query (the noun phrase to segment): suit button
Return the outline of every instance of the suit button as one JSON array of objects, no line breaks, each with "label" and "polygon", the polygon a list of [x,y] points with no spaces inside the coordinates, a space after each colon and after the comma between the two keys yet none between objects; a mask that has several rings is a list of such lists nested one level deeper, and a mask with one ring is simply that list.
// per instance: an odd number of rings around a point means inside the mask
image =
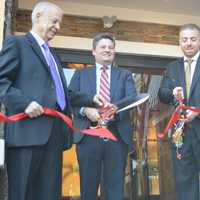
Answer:
[{"label": "suit button", "polygon": [[55,86],[53,85],[50,87],[53,89],[55,89]]}]

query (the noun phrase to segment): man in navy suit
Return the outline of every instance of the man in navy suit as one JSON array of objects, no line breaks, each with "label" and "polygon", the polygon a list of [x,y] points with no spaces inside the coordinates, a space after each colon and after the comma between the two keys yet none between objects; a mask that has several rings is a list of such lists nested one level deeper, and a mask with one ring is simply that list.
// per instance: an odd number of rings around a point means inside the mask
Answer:
[{"label": "man in navy suit", "polygon": [[49,51],[48,43],[57,33],[60,28],[63,13],[61,9],[54,4],[46,2],[40,2],[34,8],[32,14],[32,30],[27,34],[23,36],[12,36],[7,38],[4,43],[3,48],[0,54],[0,100],[4,103],[8,116],[20,112],[25,112],[30,118],[14,123],[5,124],[5,133],[7,149],[8,185],[9,193],[8,191],[9,200],[61,200],[62,151],[66,148],[67,140],[67,135],[71,132],[61,120],[51,117],[43,116],[43,106],[55,109],[66,114],[70,114],[71,102],[75,105],[85,106],[93,106],[93,100],[98,103],[100,99],[96,96],[79,94],[68,90],[61,64],[59,60],[51,49]]},{"label": "man in navy suit", "polygon": [[[116,136],[118,140],[117,142],[103,138],[99,138],[91,136],[83,136],[77,133],[74,136],[74,142],[77,143],[77,154],[80,171],[80,178],[81,200],[98,200],[98,188],[101,182],[103,190],[103,195],[105,200],[123,200],[123,193],[125,169],[129,147],[132,148],[132,139],[133,131],[128,110],[114,116],[108,126],[109,130]],[[137,95],[135,86],[131,72],[118,68],[114,66],[115,50],[115,40],[112,34],[108,33],[98,33],[93,40],[93,48],[92,53],[96,62],[95,66],[79,70],[77,70],[72,78],[69,88],[75,91],[82,92],[89,94],[99,94],[101,89],[101,73],[105,67],[108,75],[108,84],[110,99],[109,104],[121,108],[131,103]],[[75,115],[74,125],[80,128],[84,129],[96,124],[100,116],[98,109],[94,107],[74,107]]]},{"label": "man in navy suit", "polygon": [[[184,99],[184,103],[189,106],[200,107],[200,54],[199,50],[200,46],[200,29],[197,25],[193,24],[186,24],[181,27],[179,36],[179,40],[180,46],[184,55],[183,57],[174,62],[169,64],[161,86],[159,92],[159,97],[161,101],[167,104],[177,104],[178,100]],[[176,191],[176,200],[199,200],[199,180],[200,158],[200,119],[198,114],[188,110],[185,114],[185,123],[183,141],[183,146],[179,150],[181,157],[177,157],[176,146],[172,143],[172,156],[174,171]]]}]

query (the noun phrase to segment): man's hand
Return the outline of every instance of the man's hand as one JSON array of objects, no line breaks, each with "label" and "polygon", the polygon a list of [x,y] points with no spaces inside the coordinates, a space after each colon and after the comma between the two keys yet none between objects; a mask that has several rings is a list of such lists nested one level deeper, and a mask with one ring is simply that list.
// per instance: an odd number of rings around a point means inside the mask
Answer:
[{"label": "man's hand", "polygon": [[190,110],[187,110],[186,113],[185,118],[185,122],[191,122],[195,117],[199,115],[200,114]]},{"label": "man's hand", "polygon": [[118,109],[116,105],[106,102],[106,105],[105,103],[104,107],[99,108],[99,111],[101,118],[109,120],[113,119],[115,114],[117,110]]},{"label": "man's hand", "polygon": [[97,106],[101,106],[100,107],[105,105],[106,103],[105,99],[101,96],[100,95],[96,95],[93,97],[93,101]]},{"label": "man's hand", "polygon": [[181,87],[175,87],[173,90],[173,94],[177,101],[180,101],[184,99],[184,97],[183,88]]},{"label": "man's hand", "polygon": [[36,102],[34,101],[30,103],[25,110],[25,112],[30,118],[34,118],[39,116],[43,114],[44,112],[44,111],[41,105],[40,105]]},{"label": "man's hand", "polygon": [[89,107],[85,107],[83,113],[84,111],[84,113],[90,121],[95,122],[96,122],[100,119],[100,115],[98,111],[98,109]]}]

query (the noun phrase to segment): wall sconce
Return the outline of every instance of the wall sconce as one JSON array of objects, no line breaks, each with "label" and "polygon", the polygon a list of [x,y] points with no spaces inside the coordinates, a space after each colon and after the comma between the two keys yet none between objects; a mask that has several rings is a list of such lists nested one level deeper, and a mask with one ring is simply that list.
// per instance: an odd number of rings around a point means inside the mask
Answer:
[{"label": "wall sconce", "polygon": [[117,20],[117,17],[113,15],[114,16],[103,16],[102,19],[104,28],[111,28]]}]

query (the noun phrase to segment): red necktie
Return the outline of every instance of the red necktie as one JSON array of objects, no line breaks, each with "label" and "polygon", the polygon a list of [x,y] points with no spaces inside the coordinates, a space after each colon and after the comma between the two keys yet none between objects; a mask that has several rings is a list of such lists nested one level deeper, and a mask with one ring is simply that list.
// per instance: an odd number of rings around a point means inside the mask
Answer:
[{"label": "red necktie", "polygon": [[110,89],[109,78],[107,70],[109,68],[106,66],[102,66],[101,69],[100,85],[100,87],[99,93],[106,101],[110,102]]}]

